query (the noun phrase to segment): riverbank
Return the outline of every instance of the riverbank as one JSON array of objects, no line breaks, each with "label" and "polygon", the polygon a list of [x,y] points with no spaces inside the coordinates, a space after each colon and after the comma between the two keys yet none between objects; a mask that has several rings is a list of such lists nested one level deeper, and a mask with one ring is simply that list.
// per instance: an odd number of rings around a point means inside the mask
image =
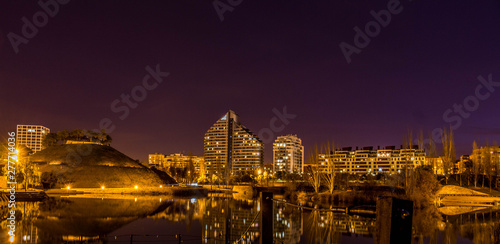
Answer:
[{"label": "riverbank", "polygon": [[154,187],[120,188],[72,188],[50,189],[45,191],[49,196],[54,195],[62,195],[93,194],[111,194],[134,195],[169,195],[183,197],[206,197],[209,191],[201,187],[193,186],[164,186],[160,187]]}]

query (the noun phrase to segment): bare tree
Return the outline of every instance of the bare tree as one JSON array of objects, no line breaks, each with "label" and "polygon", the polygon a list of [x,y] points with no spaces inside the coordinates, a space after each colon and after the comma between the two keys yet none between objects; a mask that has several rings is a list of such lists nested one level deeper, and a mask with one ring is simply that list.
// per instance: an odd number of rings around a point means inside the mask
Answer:
[{"label": "bare tree", "polygon": [[199,176],[198,181],[204,181],[206,177],[206,169],[205,160],[200,160],[199,163]]},{"label": "bare tree", "polygon": [[499,155],[497,149],[498,151],[498,146],[497,142],[493,142],[493,150],[491,157],[492,157],[492,161],[494,173],[495,183],[495,188],[498,188],[498,180],[500,168]]},{"label": "bare tree", "polygon": [[449,177],[452,172],[453,166],[454,163],[456,159],[455,146],[453,134],[451,127],[448,131],[445,127],[441,136],[441,137],[443,148],[443,169],[445,176],[446,184]]},{"label": "bare tree", "polygon": [[429,158],[430,164],[432,168],[434,175],[437,175],[437,170],[438,168],[437,161],[438,153],[437,155],[436,145],[433,139],[432,138],[432,134],[429,134],[429,143],[426,149],[428,158]]},{"label": "bare tree", "polygon": [[[482,161],[484,168],[484,175],[486,175],[488,179],[489,183],[489,188],[491,193],[491,189],[493,173],[492,150],[492,148],[490,147],[488,142],[486,142],[486,146],[481,148],[481,155]],[[484,178],[483,176],[483,180],[484,182]]]},{"label": "bare tree", "polygon": [[329,193],[332,194],[334,190],[335,184],[335,164],[333,156],[334,154],[335,148],[333,140],[332,143],[328,143],[322,148],[325,152],[326,173],[325,171],[323,175],[322,173],[323,178],[327,184],[328,190],[329,188]]},{"label": "bare tree", "polygon": [[471,158],[473,165],[472,169],[474,176],[474,187],[477,187],[478,176],[481,168],[480,166],[481,166],[480,160],[481,160],[480,154],[478,150],[477,142],[475,140],[473,143],[473,150]]},{"label": "bare tree", "polygon": [[188,155],[187,170],[187,178],[188,182],[186,183],[192,183],[195,178],[195,170],[192,153],[190,151]]},{"label": "bare tree", "polygon": [[310,175],[306,177],[306,178],[310,184],[311,184],[314,189],[315,193],[319,193],[319,189],[321,184],[321,172],[319,168],[319,155],[318,148],[316,145],[315,147],[309,156],[309,163],[310,171],[309,173]]},{"label": "bare tree", "polygon": [[[409,179],[409,167],[408,163],[413,164],[408,153],[411,151],[407,151],[406,155],[405,166],[405,176],[404,174],[405,182],[405,187],[407,191],[410,189],[409,182],[412,179]],[[408,130],[407,135],[403,140],[403,148],[408,149],[412,149],[413,147],[413,132],[410,130]]]}]

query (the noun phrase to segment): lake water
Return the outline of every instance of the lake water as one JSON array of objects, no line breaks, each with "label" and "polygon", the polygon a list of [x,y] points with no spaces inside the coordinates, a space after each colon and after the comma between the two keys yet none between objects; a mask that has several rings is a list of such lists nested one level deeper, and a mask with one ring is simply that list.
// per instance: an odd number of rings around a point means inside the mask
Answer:
[{"label": "lake water", "polygon": [[[179,243],[179,237],[185,243],[259,243],[261,237],[260,228],[262,224],[260,213],[262,207],[259,199],[240,199],[232,197],[214,196],[203,198],[175,198],[164,196],[145,197],[119,196],[123,199],[93,198],[61,197],[51,198],[43,202],[17,203],[17,219],[15,243]],[[274,201],[272,217],[273,221],[272,240],[264,243],[373,243],[376,230],[376,216],[362,216],[340,213],[304,210],[294,206]],[[473,209],[449,208],[440,209],[430,208],[415,212],[413,230],[413,243],[500,243],[500,211],[491,209],[476,210],[472,213],[455,214]],[[0,243],[9,243],[5,218],[1,219]]]}]

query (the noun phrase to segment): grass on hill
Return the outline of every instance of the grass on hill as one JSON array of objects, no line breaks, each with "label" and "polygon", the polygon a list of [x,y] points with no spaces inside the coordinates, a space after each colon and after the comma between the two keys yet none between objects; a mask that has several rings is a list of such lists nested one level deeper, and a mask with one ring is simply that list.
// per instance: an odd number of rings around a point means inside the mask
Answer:
[{"label": "grass on hill", "polygon": [[104,185],[106,188],[125,187],[133,187],[136,185],[140,187],[157,187],[163,184],[171,184],[176,183],[174,179],[168,176],[163,175],[159,175],[152,170],[137,162],[124,154],[109,146],[93,144],[67,144],[65,145],[56,145],[45,149],[33,155],[30,160],[38,164],[41,172],[52,172],[57,176],[58,180],[56,188],[68,185],[74,188],[98,188]]}]

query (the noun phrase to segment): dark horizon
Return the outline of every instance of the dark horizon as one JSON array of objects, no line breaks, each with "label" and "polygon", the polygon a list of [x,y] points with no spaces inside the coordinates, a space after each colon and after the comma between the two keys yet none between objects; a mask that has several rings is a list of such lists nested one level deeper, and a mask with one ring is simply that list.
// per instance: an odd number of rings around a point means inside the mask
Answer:
[{"label": "dark horizon", "polygon": [[[41,124],[54,131],[80,129],[97,129],[103,119],[114,126],[112,146],[135,159],[145,160],[148,154],[157,152],[166,154],[182,152],[203,156],[203,135],[229,108],[239,114],[242,124],[256,134],[269,126],[275,109],[297,115],[279,132],[273,132],[273,140],[279,135],[296,134],[302,139],[306,154],[314,146],[333,140],[341,147],[401,145],[409,129],[416,134],[423,129],[425,136],[436,128],[454,126],[457,156],[471,153],[473,140],[500,142],[500,117],[497,106],[500,102],[500,61],[500,34],[494,31],[499,20],[500,2],[494,0],[455,2],[391,1],[324,2],[244,1],[223,14],[223,22],[211,1],[127,2],[70,2],[60,5],[32,37],[23,37],[23,18],[33,23],[33,16],[44,9],[36,2],[6,2],[0,13],[0,79],[4,86],[0,93],[0,138],[5,139],[8,131],[15,131],[16,124]],[[392,10],[391,18],[361,47],[356,46],[357,27],[364,32],[367,24],[377,22],[377,16]],[[346,58],[341,48],[344,42],[359,50]],[[272,143],[267,142],[265,153],[265,164],[272,163]],[[11,33],[22,37],[28,41],[13,46]],[[134,100],[133,90],[139,101],[126,103],[122,94]],[[142,80],[149,75],[147,83]]]}]

